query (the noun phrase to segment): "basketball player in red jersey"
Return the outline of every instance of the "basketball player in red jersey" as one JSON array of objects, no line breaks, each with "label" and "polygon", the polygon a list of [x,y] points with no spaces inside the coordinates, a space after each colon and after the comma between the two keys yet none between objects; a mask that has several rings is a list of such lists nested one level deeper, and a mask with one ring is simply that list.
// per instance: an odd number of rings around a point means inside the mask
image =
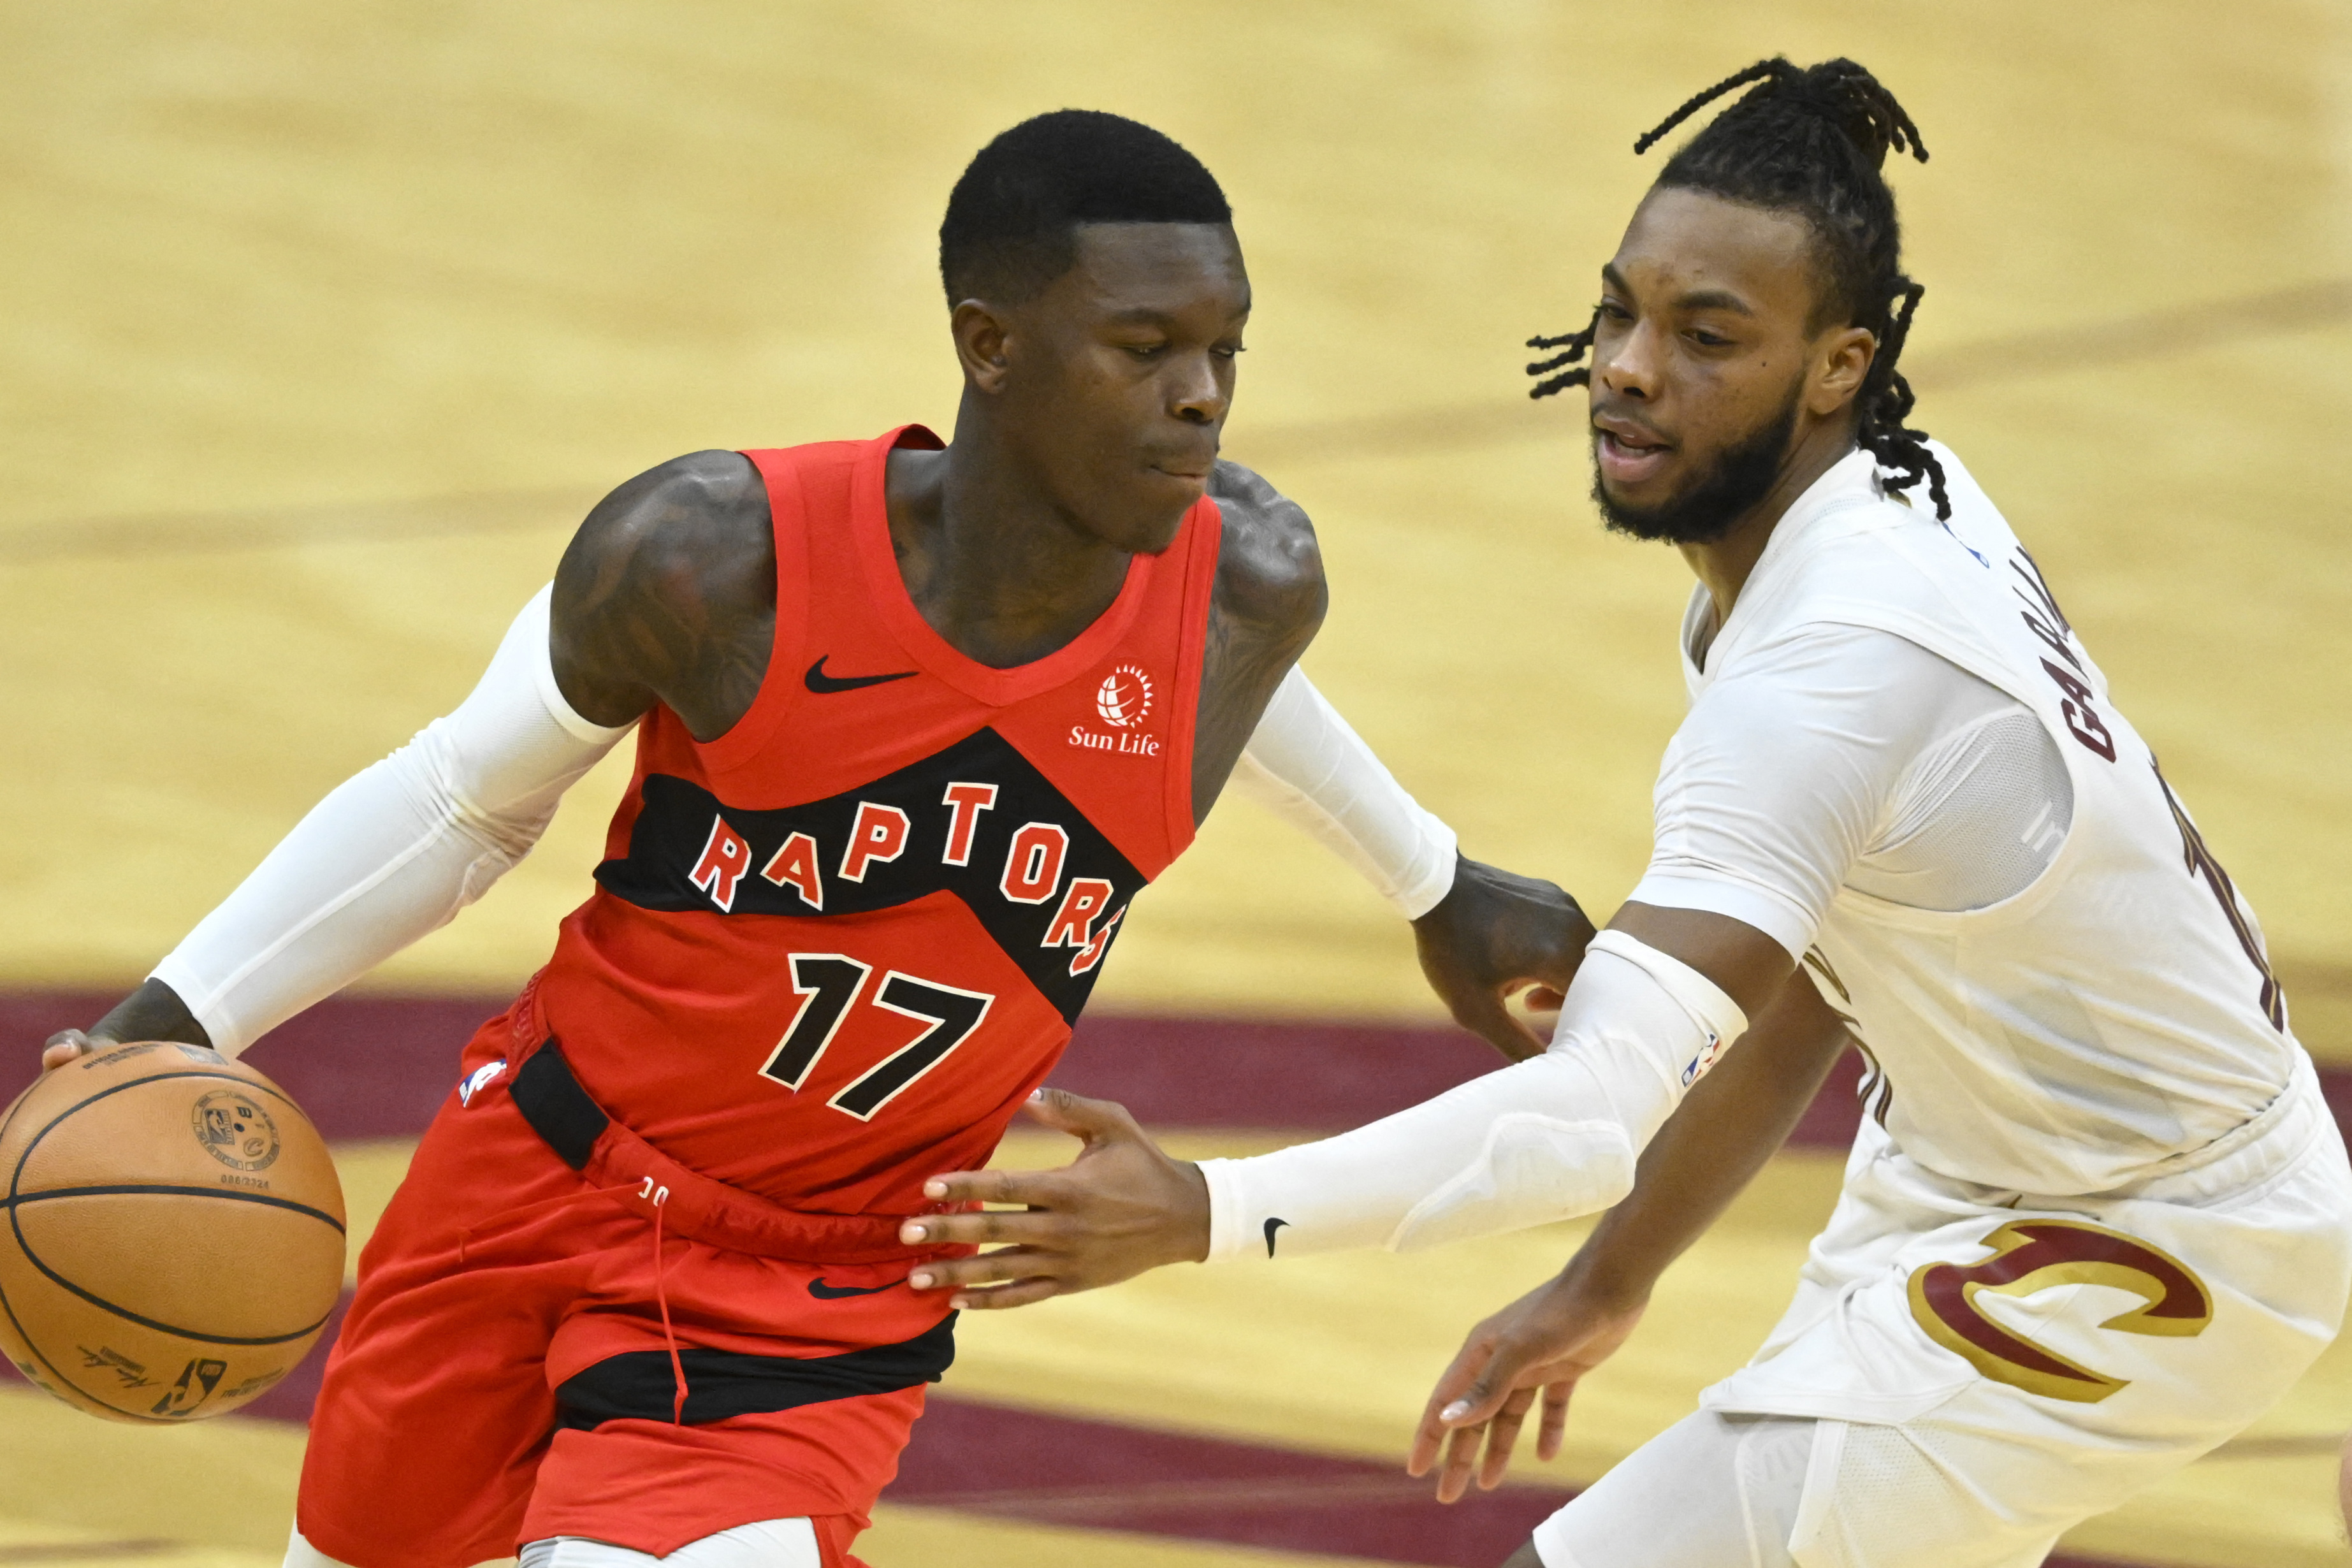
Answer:
[{"label": "basketball player in red jersey", "polygon": [[373,1237],[316,1409],[289,1564],[455,1568],[520,1552],[529,1565],[841,1563],[951,1350],[952,1299],[909,1278],[918,1263],[969,1250],[901,1242],[927,1176],[982,1163],[1056,1060],[1136,893],[1179,853],[1236,767],[1371,874],[1414,922],[1425,970],[1459,1016],[1515,1055],[1534,1047],[1502,1006],[1517,984],[1564,985],[1591,930],[1558,889],[1456,859],[1450,833],[1409,801],[1292,667],[1319,623],[1326,590],[1307,519],[1255,477],[1216,459],[1251,296],[1226,203],[1206,169],[1163,135],[1112,116],[1066,111],[1025,122],[984,149],[956,187],[942,231],[942,267],[965,387],[951,447],[912,426],[867,441],[682,458],[624,485],[593,511],[466,704],[330,797],[131,997],[89,1031],[52,1041],[49,1066],[111,1039],[175,1038],[231,1052],[452,915],[530,847],[564,787],[635,726],[638,761],[591,900],[566,920],[548,966],[466,1049],[462,1075]]}]

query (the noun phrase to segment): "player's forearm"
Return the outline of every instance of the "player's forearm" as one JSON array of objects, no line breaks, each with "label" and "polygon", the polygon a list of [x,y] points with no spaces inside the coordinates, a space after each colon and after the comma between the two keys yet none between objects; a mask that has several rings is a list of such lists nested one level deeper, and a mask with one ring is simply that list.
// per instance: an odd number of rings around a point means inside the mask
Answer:
[{"label": "player's forearm", "polygon": [[1743,1032],[1747,1022],[1727,996],[1695,971],[1617,932],[1597,939],[1570,989],[1552,1046],[1540,1056],[1496,1071],[1352,1133],[1248,1160],[1203,1162],[1211,1203],[1212,1258],[1229,1258],[1374,1246],[1407,1250],[1593,1212],[1619,1202],[1633,1183],[1636,1155],[1726,1042]]},{"label": "player's forearm", "polygon": [[1457,843],[1451,828],[1419,805],[1299,669],[1293,666],[1269,703],[1233,774],[1238,787],[1324,844],[1361,874],[1407,919],[1418,919],[1442,900],[1454,882]]},{"label": "player's forearm", "polygon": [[1849,1042],[1843,1021],[1822,1005],[1810,980],[1800,972],[1716,1068],[1696,1084],[1641,1155],[1632,1192],[1605,1215],[1567,1268],[1610,1300],[1644,1301],[1666,1268],[1709,1228],[1784,1142],[1817,1094],[1832,1065]]},{"label": "player's forearm", "polygon": [[520,616],[474,694],[403,748],[333,790],[153,972],[216,1048],[234,1056],[271,1027],[331,994],[447,921],[530,851],[564,792],[625,731],[594,727],[571,711],[555,688],[547,649],[547,595],[542,592]]},{"label": "player's forearm", "polygon": [[178,994],[218,1048],[234,1056],[278,1024],[333,993],[452,918],[465,902],[520,858],[518,852],[467,833],[455,812],[412,790],[404,774],[423,771],[406,750],[355,775],[323,799],[220,905],[216,906],[158,966],[153,975]]}]

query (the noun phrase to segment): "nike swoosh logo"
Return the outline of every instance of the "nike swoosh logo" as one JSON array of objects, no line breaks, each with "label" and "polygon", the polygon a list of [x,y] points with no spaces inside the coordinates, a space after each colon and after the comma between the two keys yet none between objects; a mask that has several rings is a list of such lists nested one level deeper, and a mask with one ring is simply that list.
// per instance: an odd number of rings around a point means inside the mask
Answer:
[{"label": "nike swoosh logo", "polygon": [[1278,1218],[1269,1218],[1265,1222],[1264,1230],[1269,1258],[1275,1256],[1276,1237],[1276,1233],[1278,1228],[1286,1226],[1290,1222]]},{"label": "nike swoosh logo", "polygon": [[821,1300],[838,1300],[877,1294],[894,1288],[904,1280],[895,1280],[879,1286],[865,1288],[840,1287],[831,1284],[820,1276],[809,1281],[808,1289],[811,1295]]},{"label": "nike swoosh logo", "polygon": [[838,677],[826,674],[824,668],[829,654],[814,662],[804,674],[804,685],[812,693],[831,694],[849,691],[912,677],[919,672],[908,671],[864,676]]}]

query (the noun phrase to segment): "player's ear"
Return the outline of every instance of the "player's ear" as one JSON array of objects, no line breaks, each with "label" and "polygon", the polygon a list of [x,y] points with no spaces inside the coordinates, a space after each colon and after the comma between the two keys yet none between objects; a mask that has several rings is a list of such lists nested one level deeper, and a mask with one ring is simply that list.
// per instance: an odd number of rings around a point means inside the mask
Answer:
[{"label": "player's ear", "polygon": [[1820,339],[1807,395],[1808,411],[1818,416],[1828,416],[1845,405],[1857,395],[1875,357],[1877,343],[1874,334],[1862,327],[1850,326],[1828,331]]},{"label": "player's ear", "polygon": [[956,306],[951,317],[951,332],[967,381],[978,391],[992,395],[1001,390],[1009,371],[1008,342],[1012,334],[1009,320],[1001,310],[977,300],[967,300]]}]

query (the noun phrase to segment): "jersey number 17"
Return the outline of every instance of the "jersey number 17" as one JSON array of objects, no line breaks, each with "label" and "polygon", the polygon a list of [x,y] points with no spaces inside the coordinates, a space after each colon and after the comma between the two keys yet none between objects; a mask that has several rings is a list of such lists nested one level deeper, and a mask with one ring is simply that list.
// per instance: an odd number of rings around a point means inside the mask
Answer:
[{"label": "jersey number 17", "polygon": [[[916,1038],[862,1074],[830,1098],[826,1104],[861,1121],[869,1121],[880,1109],[934,1068],[980,1027],[995,998],[990,994],[968,991],[894,970],[887,972],[873,991],[871,1005],[929,1025]],[[833,1041],[872,973],[871,966],[842,953],[791,954],[788,963],[794,990],[801,999],[794,1019],[760,1073],[797,1092]]]}]

